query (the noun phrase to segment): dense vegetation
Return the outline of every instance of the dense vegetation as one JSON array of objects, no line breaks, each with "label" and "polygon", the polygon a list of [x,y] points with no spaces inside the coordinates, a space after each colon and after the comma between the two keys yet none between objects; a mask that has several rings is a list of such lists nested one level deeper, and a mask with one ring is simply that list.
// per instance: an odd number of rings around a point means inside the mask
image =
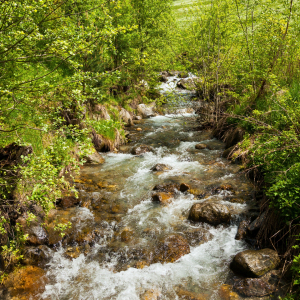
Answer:
[{"label": "dense vegetation", "polygon": [[[92,137],[94,132],[106,140],[114,140],[117,134],[122,135],[122,126],[117,107],[131,108],[127,105],[134,99],[146,102],[151,98],[152,78],[155,70],[164,64],[164,59],[159,50],[167,41],[168,30],[172,23],[170,16],[170,1],[150,0],[141,1],[133,0],[120,1],[94,0],[25,0],[5,1],[0,2],[0,77],[0,143],[1,149],[0,182],[0,242],[4,269],[9,270],[22,256],[21,250],[26,238],[16,222],[18,218],[31,205],[37,204],[47,213],[64,192],[73,189],[68,178],[77,171],[85,155],[93,151]],[[97,104],[101,104],[111,111],[112,118],[108,120],[94,120],[89,113]],[[147,80],[150,90],[143,87],[142,80]],[[28,220],[36,217],[28,211]]]},{"label": "dense vegetation", "polygon": [[300,23],[299,18],[300,8],[298,2],[293,0],[261,1],[244,0],[246,1],[201,1],[190,9],[189,18],[193,20],[193,25],[184,29],[187,33],[181,44],[186,54],[184,63],[203,79],[198,90],[206,100],[212,102],[211,109],[213,113],[208,120],[220,137],[229,140],[237,132],[242,133],[244,140],[232,148],[233,158],[242,160],[249,175],[257,181],[263,189],[265,195],[261,210],[268,210],[265,224],[258,234],[258,240],[265,245],[270,243],[270,239],[287,263],[293,261],[292,269],[295,276],[295,288],[299,283],[300,270],[298,242],[300,231],[300,189],[299,185],[300,173],[300,140],[299,133],[300,119],[299,48]]},{"label": "dense vegetation", "polygon": [[[38,0],[32,1],[19,0],[15,1],[0,1],[0,62],[1,66],[0,97],[0,147],[13,143],[32,147],[30,153],[21,166],[1,166],[0,190],[1,200],[0,242],[3,250],[2,255],[8,265],[20,257],[20,244],[26,240],[15,223],[19,212],[25,204],[35,202],[48,212],[62,192],[72,188],[64,176],[59,176],[62,170],[75,171],[86,154],[93,148],[91,138],[93,130],[109,139],[114,139],[117,130],[121,131],[122,126],[116,107],[121,105],[130,111],[130,102],[134,99],[145,102],[151,100],[159,71],[167,69],[188,70],[199,76],[198,90],[200,97],[210,104],[209,117],[204,113],[209,124],[219,130],[219,136],[225,138],[236,129],[243,133],[243,141],[233,148],[234,158],[240,158],[249,174],[259,182],[266,196],[262,210],[267,210],[268,221],[272,228],[265,226],[259,234],[262,243],[272,237],[282,256],[288,262],[293,261],[294,284],[299,286],[300,258],[297,243],[300,232],[300,161],[300,93],[299,73],[300,43],[300,7],[296,0],[244,0],[182,1],[138,0],[113,1],[101,0]],[[112,111],[113,118],[109,121],[95,121],[89,117],[89,109],[97,104],[102,104]],[[150,91],[143,87],[143,81],[148,81]]]}]

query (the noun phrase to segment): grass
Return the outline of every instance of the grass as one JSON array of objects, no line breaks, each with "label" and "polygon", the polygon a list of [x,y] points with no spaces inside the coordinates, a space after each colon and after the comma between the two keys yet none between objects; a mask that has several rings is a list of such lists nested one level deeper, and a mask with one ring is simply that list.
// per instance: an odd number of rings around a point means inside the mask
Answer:
[{"label": "grass", "polygon": [[198,10],[195,10],[196,7],[199,8],[210,4],[212,2],[208,0],[175,0],[173,3],[173,13],[175,18],[179,24],[179,25],[183,27],[187,25],[189,25],[189,23],[195,19],[195,12],[197,13]]}]

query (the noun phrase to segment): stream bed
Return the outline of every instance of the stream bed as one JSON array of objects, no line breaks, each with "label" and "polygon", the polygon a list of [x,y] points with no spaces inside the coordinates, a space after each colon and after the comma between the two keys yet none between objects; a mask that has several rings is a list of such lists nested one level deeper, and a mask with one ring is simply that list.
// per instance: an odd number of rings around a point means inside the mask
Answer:
[{"label": "stream bed", "polygon": [[[129,153],[109,153],[105,155],[105,164],[97,166],[87,166],[82,169],[81,176],[86,183],[78,184],[83,205],[75,209],[73,219],[79,224],[78,231],[84,230],[85,226],[89,228],[97,228],[99,237],[86,254],[82,253],[72,259],[63,254],[71,249],[57,251],[50,263],[47,277],[51,280],[41,298],[48,299],[184,299],[190,295],[197,295],[198,299],[223,299],[220,290],[232,274],[228,267],[234,255],[248,247],[246,242],[234,240],[241,216],[252,207],[252,196],[253,188],[249,181],[239,171],[239,166],[220,157],[224,147],[222,142],[212,139],[209,132],[193,131],[195,115],[183,113],[154,117],[137,124],[141,131],[132,128],[130,136],[132,141],[128,148],[138,144],[150,145],[154,150],[141,155],[133,155]],[[230,225],[220,225],[216,227],[202,223],[194,223],[188,220],[189,212],[193,204],[211,199],[227,205],[233,216]],[[189,244],[189,252],[173,262],[153,260],[161,241],[170,235],[183,237]],[[185,183],[192,187],[194,193],[176,191],[169,204],[163,205],[152,201],[153,187],[158,184],[180,184]],[[150,169],[158,163],[167,165],[171,169],[161,172],[154,172]],[[233,189],[212,193],[216,188],[223,185],[230,185]],[[210,149],[196,150],[194,146],[200,142],[209,145]]]},{"label": "stream bed", "polygon": [[[76,181],[76,186],[79,192],[80,206],[60,211],[61,217],[71,219],[73,225],[71,237],[72,241],[66,247],[58,247],[47,267],[47,285],[40,299],[71,299],[75,300],[92,299],[116,299],[120,300],[151,299],[194,299],[198,300],[241,299],[238,295],[231,290],[229,283],[235,277],[228,267],[235,254],[250,247],[247,243],[235,239],[239,223],[249,210],[255,210],[253,195],[254,188],[250,182],[240,171],[240,166],[232,163],[223,158],[224,144],[212,137],[210,131],[196,131],[196,115],[188,110],[180,109],[171,114],[161,115],[136,122],[135,126],[128,128],[130,143],[122,147],[119,152],[104,154],[105,163],[101,165],[90,165],[83,167]],[[204,223],[189,221],[188,216],[192,205],[204,201],[216,201],[227,206],[232,215],[230,224],[214,226]],[[154,186],[172,189],[167,203],[153,202]],[[147,152],[140,155],[134,155],[131,149],[141,145],[149,147]],[[157,164],[163,164],[166,169],[156,171],[150,170]],[[207,145],[206,149],[198,150],[194,147],[200,143]],[[190,187],[188,191],[180,192],[181,183]]]}]

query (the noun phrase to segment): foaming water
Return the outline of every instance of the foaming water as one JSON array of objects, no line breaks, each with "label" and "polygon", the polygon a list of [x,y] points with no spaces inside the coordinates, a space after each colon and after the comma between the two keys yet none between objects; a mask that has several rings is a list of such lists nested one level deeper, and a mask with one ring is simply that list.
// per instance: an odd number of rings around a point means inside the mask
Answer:
[{"label": "foaming water", "polygon": [[[236,217],[248,210],[248,204],[229,202],[232,197],[247,197],[252,189],[248,181],[238,173],[239,167],[221,158],[223,144],[210,137],[209,133],[193,131],[192,122],[194,114],[179,113],[151,118],[139,125],[144,131],[132,145],[145,144],[153,146],[153,151],[137,156],[127,153],[110,153],[105,155],[105,163],[100,166],[85,167],[82,171],[82,175],[101,186],[99,190],[81,192],[81,196],[91,200],[92,206],[88,208],[84,207],[77,208],[76,222],[81,225],[85,222],[91,222],[97,226],[99,238],[91,244],[90,251],[73,259],[66,257],[64,248],[60,248],[55,254],[48,266],[47,275],[49,282],[41,299],[104,299],[115,299],[119,300],[146,299],[145,293],[151,291],[163,299],[186,299],[181,297],[179,291],[183,290],[198,295],[202,295],[203,299],[221,300],[218,291],[230,275],[229,264],[235,254],[247,248],[243,242],[235,240],[237,229]],[[145,260],[155,252],[159,241],[173,233],[185,237],[187,232],[194,234],[203,232],[207,239],[200,242],[192,240],[189,253],[172,263],[160,263],[144,264]],[[213,227],[207,224],[195,224],[187,220],[191,205],[205,201],[216,201],[227,206],[234,217],[230,225]],[[153,187],[158,184],[177,184],[186,183],[201,194],[211,193],[215,186],[230,183],[235,191],[223,190],[216,194],[212,193],[202,198],[192,194],[175,191],[168,205],[162,205],[152,202]],[[162,172],[154,172],[150,169],[157,164],[167,165],[169,169]],[[212,149],[196,150],[195,145],[201,142],[209,145]],[[129,239],[123,238],[122,234],[124,230],[130,233]],[[133,127],[132,135],[136,134]]]},{"label": "foaming water", "polygon": [[[128,270],[116,273],[110,270],[109,267],[103,268],[97,263],[88,261],[83,255],[71,261],[62,257],[62,250],[56,253],[50,265],[52,267],[47,276],[56,278],[56,283],[52,285],[48,285],[43,295],[44,300],[50,296],[54,299],[138,299],[145,291],[153,289],[158,290],[161,294],[163,299],[171,299],[177,295],[174,292],[174,286],[179,285],[188,280],[193,284],[197,284],[199,289],[207,293],[207,288],[211,285],[217,282],[223,282],[226,278],[228,271],[227,265],[233,255],[245,249],[245,245],[242,242],[233,240],[237,230],[236,226],[231,226],[227,228],[210,229],[214,236],[213,240],[199,246],[192,248],[190,254],[184,256],[175,263],[170,263],[162,264],[158,263],[142,269],[130,268]],[[214,291],[210,291],[210,296],[214,297]]]}]

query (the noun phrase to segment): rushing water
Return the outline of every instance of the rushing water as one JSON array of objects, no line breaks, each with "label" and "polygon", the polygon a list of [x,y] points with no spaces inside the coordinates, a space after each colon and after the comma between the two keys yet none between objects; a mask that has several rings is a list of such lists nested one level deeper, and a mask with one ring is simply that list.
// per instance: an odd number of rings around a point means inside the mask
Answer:
[{"label": "rushing water", "polygon": [[[195,114],[181,113],[153,117],[142,121],[130,130],[131,143],[122,149],[123,153],[109,153],[104,155],[105,161],[104,165],[83,167],[80,177],[91,184],[77,183],[83,207],[72,209],[72,216],[79,233],[85,225],[97,230],[99,236],[95,243],[90,243],[85,252],[72,259],[66,256],[67,248],[60,248],[54,255],[48,267],[47,275],[50,280],[41,299],[117,299],[122,300],[147,299],[225,299],[219,292],[221,287],[232,275],[228,265],[235,254],[247,248],[245,242],[234,240],[240,218],[252,205],[251,195],[253,187],[239,171],[239,166],[220,157],[224,148],[223,143],[211,137],[209,132],[195,131]],[[193,204],[212,199],[226,204],[234,216],[229,226],[220,225],[216,227],[205,224],[196,224],[188,221],[188,213]],[[189,193],[176,192],[170,204],[163,206],[151,200],[153,186],[159,183],[187,183],[194,189],[209,191],[222,184],[231,184],[235,193],[226,190],[216,194],[208,193],[204,199]],[[173,263],[149,263],[149,257],[154,253],[159,241],[171,234],[178,234],[188,239],[191,251]],[[153,147],[154,151],[138,156],[130,154],[130,149],[137,144],[145,144]],[[157,162],[170,166],[171,170],[160,172],[154,172],[150,170]],[[209,145],[212,150],[196,150],[195,145],[200,142]],[[169,80],[168,84],[177,81],[176,77]],[[143,131],[136,131],[138,126]]]}]

